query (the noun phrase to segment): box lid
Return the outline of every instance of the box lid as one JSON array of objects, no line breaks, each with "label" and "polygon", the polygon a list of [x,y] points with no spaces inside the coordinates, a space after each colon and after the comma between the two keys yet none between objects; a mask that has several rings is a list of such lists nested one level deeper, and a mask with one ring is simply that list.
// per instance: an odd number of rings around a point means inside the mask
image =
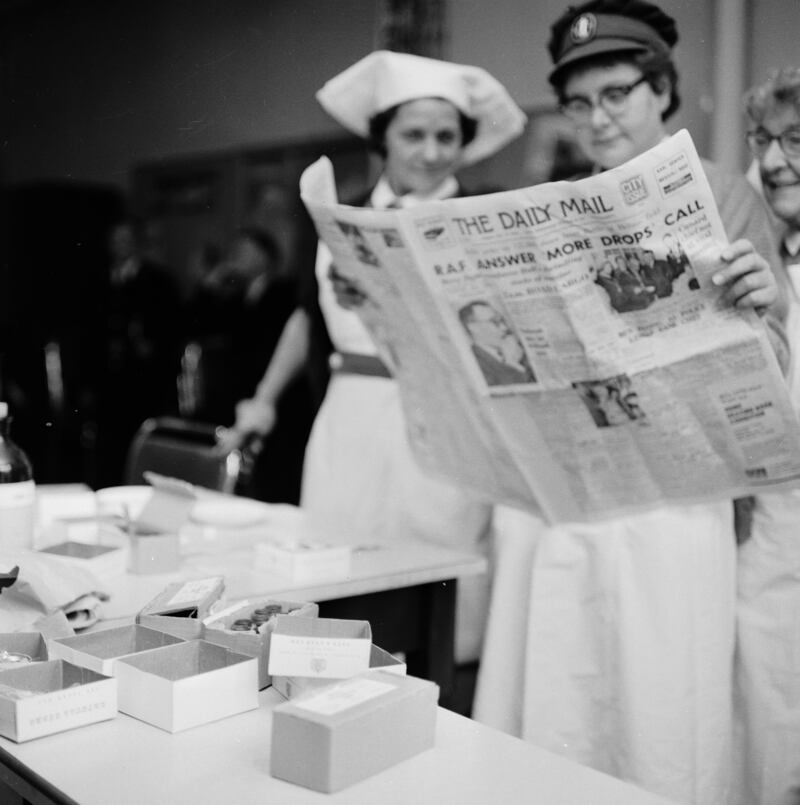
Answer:
[{"label": "box lid", "polygon": [[376,670],[347,679],[337,681],[300,697],[278,705],[272,712],[277,715],[283,714],[325,725],[333,725],[360,718],[362,714],[375,708],[393,704],[407,696],[416,696],[422,693],[430,697],[434,708],[438,697],[438,687],[435,683],[415,677],[398,675],[382,670]]},{"label": "box lid", "polygon": [[138,617],[157,615],[164,616],[175,615],[186,616],[187,611],[195,611],[194,617],[200,619],[204,618],[210,610],[212,604],[220,598],[224,589],[224,576],[214,576],[205,578],[171,583],[141,610]]},{"label": "box lid", "polygon": [[136,531],[177,532],[188,518],[196,500],[196,490],[191,484],[185,481],[145,471],[144,476],[153,488],[153,492],[133,524]]},{"label": "box lid", "polygon": [[369,667],[369,660],[372,643],[371,628],[368,621],[278,615],[271,640],[269,666],[268,670],[271,675],[331,678],[344,678],[366,671]]}]

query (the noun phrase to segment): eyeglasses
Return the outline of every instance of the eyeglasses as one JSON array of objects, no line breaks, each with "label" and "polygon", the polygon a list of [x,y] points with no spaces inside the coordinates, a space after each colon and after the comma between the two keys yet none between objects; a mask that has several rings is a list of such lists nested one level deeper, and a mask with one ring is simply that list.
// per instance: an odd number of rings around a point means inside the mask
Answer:
[{"label": "eyeglasses", "polygon": [[772,142],[777,140],[785,156],[791,159],[800,158],[800,127],[794,127],[785,130],[778,135],[773,135],[762,128],[746,133],[746,141],[750,151],[756,158],[761,159],[767,152]]},{"label": "eyeglasses", "polygon": [[584,96],[566,97],[560,105],[562,112],[576,122],[586,122],[590,117],[595,107],[600,106],[609,116],[615,116],[623,112],[627,106],[630,94],[637,87],[647,81],[647,77],[643,76],[636,81],[629,84],[608,86],[600,90],[597,94],[597,99],[596,103]]}]

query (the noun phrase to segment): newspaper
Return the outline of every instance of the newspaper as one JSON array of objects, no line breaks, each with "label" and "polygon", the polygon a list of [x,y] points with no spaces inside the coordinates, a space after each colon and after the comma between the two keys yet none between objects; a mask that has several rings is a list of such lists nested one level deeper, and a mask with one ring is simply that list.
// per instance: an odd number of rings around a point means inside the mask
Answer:
[{"label": "newspaper", "polygon": [[426,471],[474,490],[487,500],[505,502],[537,512],[551,522],[586,521],[669,503],[689,503],[747,494],[800,481],[800,428],[766,330],[756,313],[727,306],[710,278],[721,265],[719,253],[728,242],[708,183],[689,133],[682,131],[625,165],[576,182],[556,182],[512,191],[426,203],[402,210],[375,210],[336,204],[332,165],[325,157],[307,168],[301,180],[301,195],[340,273],[361,287],[368,299],[358,312],[398,380],[415,457]]}]

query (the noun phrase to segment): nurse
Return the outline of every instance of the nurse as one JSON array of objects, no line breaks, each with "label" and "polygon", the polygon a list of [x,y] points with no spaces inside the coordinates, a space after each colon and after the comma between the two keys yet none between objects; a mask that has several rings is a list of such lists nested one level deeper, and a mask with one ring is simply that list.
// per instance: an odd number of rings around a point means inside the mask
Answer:
[{"label": "nurse", "polygon": [[[274,404],[288,367],[300,367],[309,353],[309,326],[318,302],[334,349],[331,379],[306,449],[300,506],[331,528],[374,542],[415,537],[463,549],[484,550],[492,508],[459,488],[422,473],[410,451],[398,389],[386,357],[381,355],[353,308],[363,302],[358,289],[345,283],[331,266],[329,251],[320,243],[316,264],[318,287],[286,327],[300,333],[293,343],[281,344],[253,399],[240,403],[236,426],[239,431],[266,432],[274,421]],[[461,168],[493,155],[523,131],[525,116],[498,81],[481,68],[388,51],[373,52],[325,84],[316,97],[325,110],[348,130],[367,140],[383,159],[383,171],[377,184],[355,203],[376,208],[403,207],[466,194],[454,175]],[[456,656],[458,661],[477,659],[485,614],[485,579],[478,590],[459,584]]]},{"label": "nurse", "polygon": [[[730,500],[697,505],[669,506],[593,524],[563,524],[551,527],[530,515],[504,507],[498,508],[495,531],[497,550],[492,600],[473,717],[519,735],[538,745],[679,802],[718,805],[728,802],[731,772],[731,711],[736,549]],[[578,143],[599,171],[614,168],[658,144],[667,134],[665,122],[678,107],[677,76],[671,52],[679,37],[673,19],[655,5],[639,0],[595,0],[568,9],[552,26],[549,47],[554,66],[549,78],[564,113],[573,123]],[[779,296],[770,265],[779,265],[765,209],[744,178],[726,174],[711,163],[704,164],[730,243],[722,252],[724,264],[715,277],[728,304],[762,310],[774,306]]]}]

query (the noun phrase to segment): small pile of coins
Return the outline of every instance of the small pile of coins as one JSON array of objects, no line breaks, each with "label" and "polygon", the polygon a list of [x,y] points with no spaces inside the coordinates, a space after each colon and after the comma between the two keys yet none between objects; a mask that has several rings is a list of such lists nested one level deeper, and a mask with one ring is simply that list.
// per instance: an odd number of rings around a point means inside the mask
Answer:
[{"label": "small pile of coins", "polygon": [[244,618],[236,619],[229,628],[233,631],[253,631],[258,632],[260,626],[274,616],[283,612],[282,607],[276,604],[272,605],[268,604],[253,611],[249,618]]}]

